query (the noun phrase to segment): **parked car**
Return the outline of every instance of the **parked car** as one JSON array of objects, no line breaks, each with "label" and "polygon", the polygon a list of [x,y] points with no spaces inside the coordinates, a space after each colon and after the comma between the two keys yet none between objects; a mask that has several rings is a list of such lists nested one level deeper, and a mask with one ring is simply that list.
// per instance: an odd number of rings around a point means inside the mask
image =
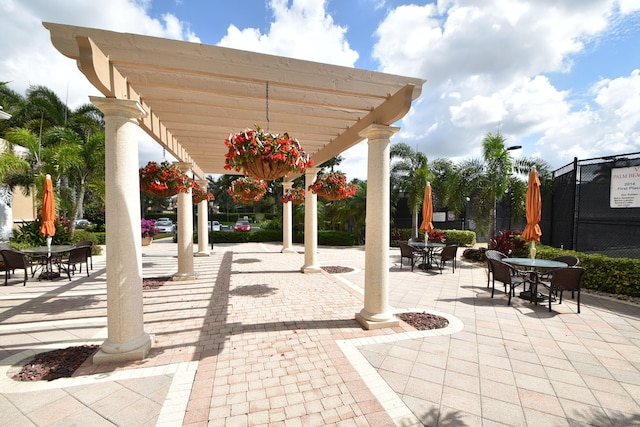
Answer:
[{"label": "parked car", "polygon": [[165,221],[174,222],[169,218],[161,217],[163,218],[159,218],[155,221]]},{"label": "parked car", "polygon": [[235,223],[234,228],[235,231],[244,231],[248,232],[251,231],[251,226],[249,222],[250,221],[246,221],[240,220]]},{"label": "parked car", "polygon": [[174,233],[176,229],[176,228],[172,221],[170,220],[157,220],[155,224],[156,227],[159,231],[159,233]]},{"label": "parked car", "polygon": [[221,226],[219,222],[220,221],[209,221],[209,226],[210,230],[215,231],[221,231]]},{"label": "parked car", "polygon": [[93,224],[88,220],[86,219],[78,219],[76,220],[75,221],[75,227],[79,229],[83,229],[88,227]]}]

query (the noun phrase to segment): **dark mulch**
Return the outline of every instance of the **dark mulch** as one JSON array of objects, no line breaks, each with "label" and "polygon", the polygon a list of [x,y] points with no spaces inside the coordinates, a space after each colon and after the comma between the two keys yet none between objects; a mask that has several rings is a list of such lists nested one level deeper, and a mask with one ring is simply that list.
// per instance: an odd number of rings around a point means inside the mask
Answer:
[{"label": "dark mulch", "polygon": [[20,372],[12,376],[13,380],[25,382],[45,380],[48,381],[66,377],[71,377],[76,370],[91,356],[96,352],[99,347],[98,345],[84,345],[55,350],[39,354],[33,359],[24,365]]},{"label": "dark mulch", "polygon": [[143,290],[157,289],[162,286],[165,282],[172,280],[173,279],[169,276],[162,276],[164,277],[159,277],[143,278]]},{"label": "dark mulch", "polygon": [[396,314],[396,317],[400,318],[400,319],[418,330],[425,330],[438,329],[447,327],[449,323],[447,319],[440,316],[434,315],[424,312],[421,313],[415,312]]},{"label": "dark mulch", "polygon": [[321,269],[331,274],[337,274],[350,272],[355,270],[352,268],[340,266],[322,266]]}]

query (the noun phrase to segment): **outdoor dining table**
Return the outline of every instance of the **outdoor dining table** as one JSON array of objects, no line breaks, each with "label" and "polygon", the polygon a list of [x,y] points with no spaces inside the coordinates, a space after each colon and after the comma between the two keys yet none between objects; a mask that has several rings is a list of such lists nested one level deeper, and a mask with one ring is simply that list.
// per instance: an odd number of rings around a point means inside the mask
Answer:
[{"label": "outdoor dining table", "polygon": [[418,267],[425,270],[433,268],[432,259],[433,261],[433,255],[435,250],[444,248],[446,245],[442,243],[432,242],[425,242],[423,241],[419,242],[409,242],[408,244],[414,248],[424,252],[425,262]]},{"label": "outdoor dining table", "polygon": [[514,267],[518,267],[523,268],[528,273],[529,277],[530,288],[529,291],[524,291],[520,293],[520,297],[524,299],[528,299],[532,302],[536,303],[544,300],[545,297],[537,292],[537,288],[540,283],[540,274],[545,273],[551,270],[568,266],[566,263],[558,261],[530,258],[510,258],[508,257],[501,260]]},{"label": "outdoor dining table", "polygon": [[53,272],[53,259],[59,259],[66,253],[72,250],[75,247],[72,245],[53,245],[49,246],[40,246],[21,249],[21,252],[34,259],[40,261],[43,269],[38,279],[51,280],[60,276],[60,272]]}]

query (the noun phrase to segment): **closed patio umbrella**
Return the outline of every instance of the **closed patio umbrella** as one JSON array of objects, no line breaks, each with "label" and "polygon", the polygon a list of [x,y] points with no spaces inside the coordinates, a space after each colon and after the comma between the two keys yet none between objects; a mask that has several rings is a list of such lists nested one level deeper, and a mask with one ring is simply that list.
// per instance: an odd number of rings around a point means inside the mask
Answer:
[{"label": "closed patio umbrella", "polygon": [[54,222],[55,220],[55,202],[53,192],[53,187],[51,177],[48,173],[45,180],[43,200],[42,203],[42,224],[39,232],[46,237],[48,246],[51,245],[52,236],[54,236],[56,231]]},{"label": "closed patio umbrella", "polygon": [[[424,231],[427,233],[434,229],[432,222],[433,213],[432,194],[431,186],[428,181],[425,190],[423,205],[423,220],[419,230]],[[425,241],[429,239],[426,236]]]},{"label": "closed patio umbrella", "polygon": [[531,242],[531,249],[530,254],[531,258],[535,258],[536,252],[535,243],[540,241],[540,238],[542,234],[539,224],[541,217],[541,205],[540,182],[537,171],[534,167],[530,172],[526,200],[526,212],[527,224],[521,236],[528,242]]}]

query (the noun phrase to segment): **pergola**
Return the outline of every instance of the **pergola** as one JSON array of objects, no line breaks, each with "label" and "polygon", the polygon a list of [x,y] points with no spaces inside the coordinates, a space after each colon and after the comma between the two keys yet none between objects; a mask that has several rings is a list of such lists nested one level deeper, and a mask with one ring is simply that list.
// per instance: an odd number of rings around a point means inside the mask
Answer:
[{"label": "pergola", "polygon": [[[224,170],[225,139],[229,134],[257,124],[275,133],[287,132],[298,139],[318,166],[363,140],[368,139],[368,151],[366,245],[367,262],[364,309],[355,317],[366,327],[380,327],[395,323],[387,303],[389,225],[389,138],[399,129],[391,126],[405,115],[421,92],[425,80],[214,46],[51,23],[42,23],[50,32],[52,43],[62,54],[76,61],[80,70],[104,96],[90,98],[104,113],[106,126],[107,252],[108,337],[94,362],[144,358],[152,340],[144,331],[142,320],[142,293],[139,196],[131,188],[138,178],[138,159],[135,127],[140,127],[178,160],[178,166],[203,181],[207,174],[230,173]],[[178,271],[174,280],[193,278],[192,207],[190,195],[178,195]],[[307,273],[320,270],[315,257],[317,242],[316,196],[308,191],[305,206],[305,265],[300,269]],[[291,204],[284,204],[283,253],[291,247]],[[206,236],[207,213],[206,202],[198,204],[198,236]],[[309,168],[304,175],[308,186],[315,179],[317,168]],[[199,255],[208,255],[206,239],[199,238]]]}]

